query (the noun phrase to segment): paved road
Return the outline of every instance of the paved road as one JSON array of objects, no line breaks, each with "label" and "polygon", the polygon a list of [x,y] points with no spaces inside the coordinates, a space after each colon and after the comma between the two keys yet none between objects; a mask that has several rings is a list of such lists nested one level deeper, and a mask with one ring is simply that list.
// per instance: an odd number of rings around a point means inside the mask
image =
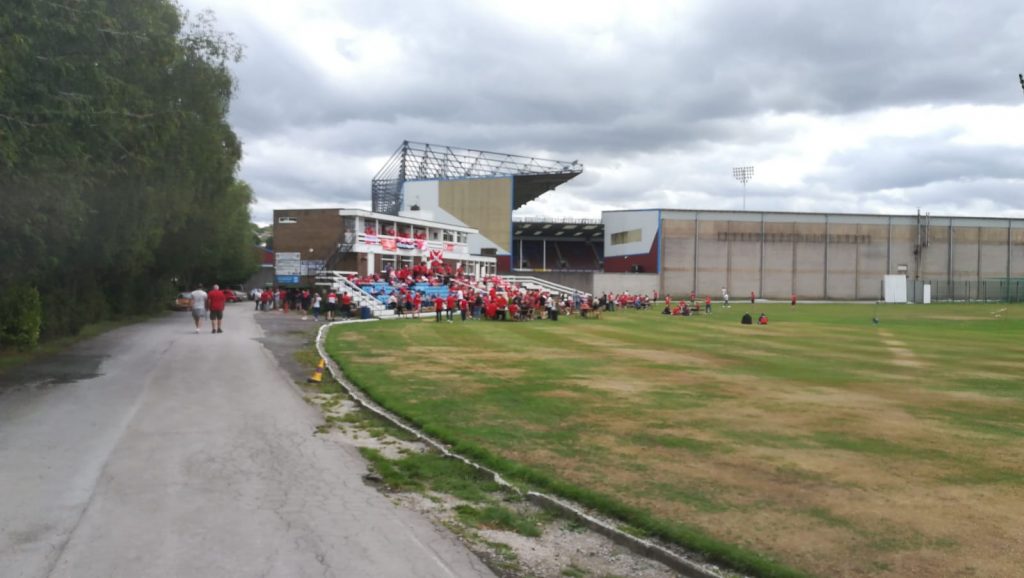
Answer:
[{"label": "paved road", "polygon": [[63,354],[0,378],[0,577],[217,577],[232,576],[473,577],[493,574],[454,538],[411,512],[395,508],[383,495],[362,483],[365,466],[355,449],[311,435],[320,418],[259,340],[265,337],[250,307],[242,303],[228,308],[224,334],[194,333],[187,314],[177,314],[110,333],[84,343]]}]

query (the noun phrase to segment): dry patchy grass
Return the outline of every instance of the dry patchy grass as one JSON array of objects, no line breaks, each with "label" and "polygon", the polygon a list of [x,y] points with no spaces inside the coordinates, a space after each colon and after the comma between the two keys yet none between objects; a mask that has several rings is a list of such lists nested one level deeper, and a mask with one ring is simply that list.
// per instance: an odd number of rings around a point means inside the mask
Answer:
[{"label": "dry patchy grass", "polygon": [[[370,387],[377,396],[496,454],[666,518],[696,525],[710,536],[759,551],[816,575],[915,576],[1017,576],[1024,565],[1024,418],[1024,397],[1018,389],[1023,365],[1014,362],[1024,330],[1014,306],[997,327],[985,313],[952,315],[942,308],[888,311],[885,317],[902,316],[885,329],[850,323],[844,310],[804,308],[770,310],[770,327],[739,327],[737,310],[718,310],[712,319],[667,319],[653,314],[621,312],[594,323],[472,324],[456,334],[448,324],[408,324],[402,329],[355,327],[365,338],[346,340],[344,347],[371,347],[381,339],[391,339],[400,353],[372,366],[384,370]],[[439,387],[429,395],[402,387],[416,378]],[[438,356],[471,360],[436,368]]]}]

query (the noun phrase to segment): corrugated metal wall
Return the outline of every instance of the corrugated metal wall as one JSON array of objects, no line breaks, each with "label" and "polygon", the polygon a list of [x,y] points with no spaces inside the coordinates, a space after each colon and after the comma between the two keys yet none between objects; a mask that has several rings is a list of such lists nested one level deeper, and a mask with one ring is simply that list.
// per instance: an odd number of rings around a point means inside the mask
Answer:
[{"label": "corrugated metal wall", "polygon": [[684,211],[662,211],[662,290],[672,294],[718,295],[724,286],[735,299],[747,298],[752,291],[762,298],[786,299],[794,292],[802,299],[873,300],[882,298],[882,276],[905,272],[910,281],[953,282],[1024,276],[1024,220],[937,217]]}]

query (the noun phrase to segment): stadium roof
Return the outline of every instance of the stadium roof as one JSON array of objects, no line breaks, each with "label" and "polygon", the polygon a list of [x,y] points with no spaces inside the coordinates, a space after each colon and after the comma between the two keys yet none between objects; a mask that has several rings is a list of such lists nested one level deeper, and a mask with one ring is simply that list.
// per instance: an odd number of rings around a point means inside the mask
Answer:
[{"label": "stadium roof", "polygon": [[514,182],[513,209],[518,208],[573,178],[583,171],[583,166],[577,161],[568,162],[423,143],[404,141],[379,171],[372,181],[372,204],[374,213],[397,214],[402,205],[402,186],[404,182],[418,180],[451,180],[479,178],[512,177]]},{"label": "stadium roof", "polygon": [[592,219],[552,219],[529,217],[516,217],[513,221],[513,238],[527,240],[532,238],[543,239],[558,239],[588,241],[603,240],[604,226],[600,220]]}]

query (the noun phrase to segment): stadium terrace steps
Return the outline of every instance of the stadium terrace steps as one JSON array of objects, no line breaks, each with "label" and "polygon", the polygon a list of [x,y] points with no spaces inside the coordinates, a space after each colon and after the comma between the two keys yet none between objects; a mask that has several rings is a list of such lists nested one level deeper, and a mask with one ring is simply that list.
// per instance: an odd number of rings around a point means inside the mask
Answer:
[{"label": "stadium terrace steps", "polygon": [[530,290],[537,289],[553,294],[590,296],[590,293],[546,280],[531,276],[511,275],[513,276],[502,276],[503,280],[510,283],[515,283]]},{"label": "stadium terrace steps", "polygon": [[315,284],[318,286],[329,287],[337,292],[346,292],[350,294],[356,307],[361,307],[366,306],[370,308],[374,316],[381,317],[389,313],[385,305],[372,295],[348,279],[346,275],[339,272],[329,271],[324,271],[317,275]]}]

